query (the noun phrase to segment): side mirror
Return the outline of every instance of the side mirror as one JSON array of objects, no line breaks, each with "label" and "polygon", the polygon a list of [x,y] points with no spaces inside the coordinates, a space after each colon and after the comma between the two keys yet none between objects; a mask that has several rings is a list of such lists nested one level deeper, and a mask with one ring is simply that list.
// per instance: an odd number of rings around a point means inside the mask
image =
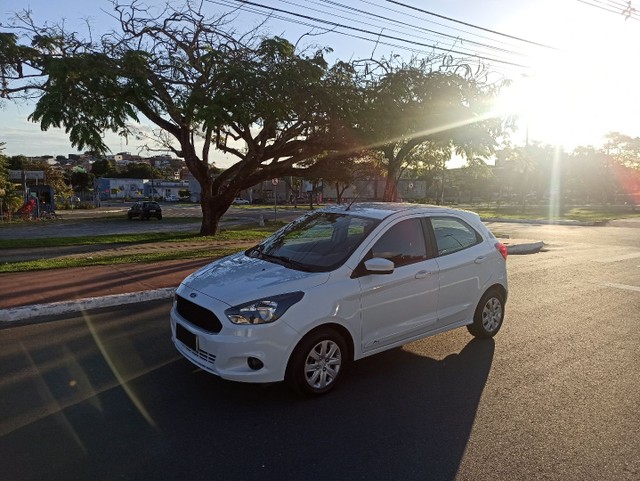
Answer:
[{"label": "side mirror", "polygon": [[377,274],[389,274],[393,273],[395,266],[393,262],[387,259],[377,257],[365,261],[364,265],[368,273]]}]

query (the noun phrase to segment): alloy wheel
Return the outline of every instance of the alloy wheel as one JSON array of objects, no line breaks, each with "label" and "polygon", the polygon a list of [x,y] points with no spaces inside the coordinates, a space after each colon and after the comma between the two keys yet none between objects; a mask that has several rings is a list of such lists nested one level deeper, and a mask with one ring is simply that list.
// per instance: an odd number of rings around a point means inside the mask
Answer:
[{"label": "alloy wheel", "polygon": [[304,368],[305,378],[310,387],[314,389],[325,389],[334,382],[338,375],[342,366],[342,353],[339,345],[335,342],[331,340],[322,340],[313,347],[307,356]]},{"label": "alloy wheel", "polygon": [[497,329],[500,325],[502,320],[503,311],[502,304],[499,299],[495,297],[491,297],[486,303],[483,308],[482,313],[482,322],[483,326],[487,332],[492,332]]}]

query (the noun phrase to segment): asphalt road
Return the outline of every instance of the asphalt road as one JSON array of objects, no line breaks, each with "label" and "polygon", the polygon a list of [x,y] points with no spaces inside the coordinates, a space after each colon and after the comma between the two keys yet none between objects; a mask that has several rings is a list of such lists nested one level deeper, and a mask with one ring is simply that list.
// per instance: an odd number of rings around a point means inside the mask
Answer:
[{"label": "asphalt road", "polygon": [[168,302],[140,304],[0,330],[0,446],[3,480],[105,480],[109,479],[270,480],[296,479],[315,480],[639,480],[640,476],[640,380],[638,373],[640,333],[640,230],[627,227],[583,228],[503,224],[492,228],[546,240],[550,248],[541,254],[509,257],[510,293],[504,327],[493,341],[474,341],[463,328],[357,362],[337,391],[319,399],[301,400],[279,384],[264,387],[226,382],[198,370],[177,355],[169,340]]}]

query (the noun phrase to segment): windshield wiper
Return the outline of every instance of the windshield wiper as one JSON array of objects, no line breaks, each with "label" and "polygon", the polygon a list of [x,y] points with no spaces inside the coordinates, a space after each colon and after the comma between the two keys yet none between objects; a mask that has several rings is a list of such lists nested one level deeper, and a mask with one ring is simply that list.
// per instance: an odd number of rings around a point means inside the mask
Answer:
[{"label": "windshield wiper", "polygon": [[314,270],[312,266],[293,260],[286,256],[282,256],[269,254],[263,253],[265,252],[258,251],[262,259],[271,259],[277,261],[283,265],[292,267],[302,271],[311,272]]}]

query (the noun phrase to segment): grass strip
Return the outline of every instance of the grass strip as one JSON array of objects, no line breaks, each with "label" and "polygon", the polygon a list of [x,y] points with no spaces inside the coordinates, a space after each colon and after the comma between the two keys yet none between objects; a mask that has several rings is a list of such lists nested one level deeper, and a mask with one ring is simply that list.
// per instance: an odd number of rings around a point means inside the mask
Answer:
[{"label": "grass strip", "polygon": [[574,208],[568,209],[560,215],[554,216],[549,212],[549,207],[545,206],[535,206],[522,208],[518,206],[490,207],[480,206],[464,206],[464,207],[477,213],[483,218],[496,218],[504,220],[549,220],[551,219],[559,221],[565,220],[593,223],[605,223],[611,220],[640,216],[640,212],[634,212],[629,209],[627,210],[600,208]]},{"label": "grass strip", "polygon": [[285,223],[271,223],[262,227],[244,227],[240,226],[221,231],[214,236],[201,236],[194,232],[172,232],[117,234],[109,235],[89,236],[12,239],[0,239],[0,249],[57,247],[89,245],[124,244],[141,244],[161,242],[182,242],[186,241],[208,243],[212,241],[243,241],[260,240],[281,227]]},{"label": "grass strip", "polygon": [[0,264],[0,273],[7,273],[55,269],[133,263],[151,263],[178,260],[208,258],[212,260],[232,254],[242,250],[242,246],[234,245],[227,245],[194,251],[194,250],[175,251],[152,253],[145,253],[126,255],[93,257],[89,255],[84,257],[41,259],[39,260]]}]

